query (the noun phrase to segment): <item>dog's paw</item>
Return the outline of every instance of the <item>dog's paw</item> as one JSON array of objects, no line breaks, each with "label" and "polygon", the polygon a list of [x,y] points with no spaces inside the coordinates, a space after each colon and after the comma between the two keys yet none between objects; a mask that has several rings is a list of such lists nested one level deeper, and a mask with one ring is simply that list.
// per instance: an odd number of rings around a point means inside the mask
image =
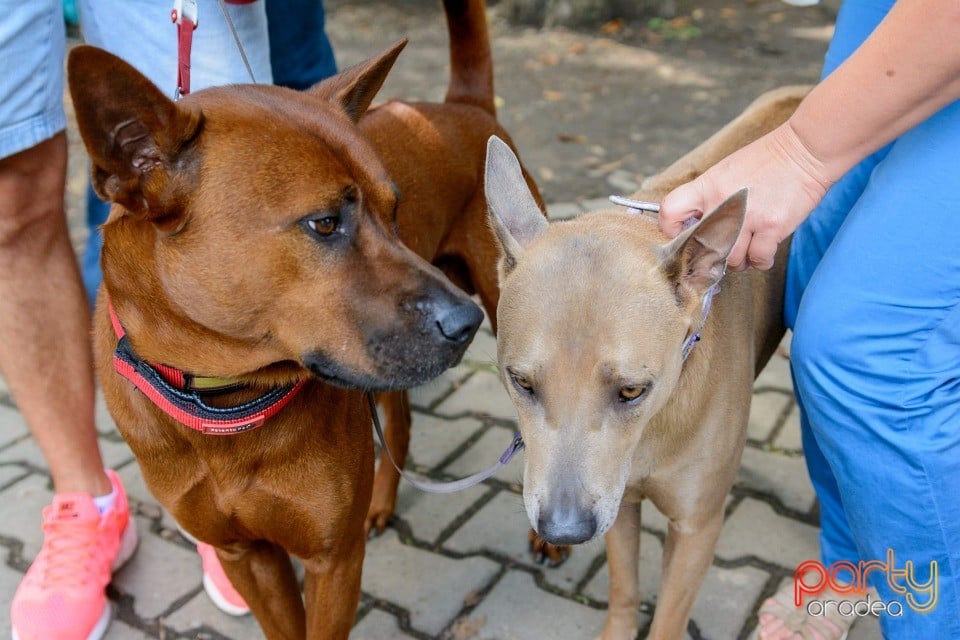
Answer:
[{"label": "dog's paw", "polygon": [[367,516],[364,527],[365,534],[368,538],[372,535],[378,535],[383,533],[393,513],[393,509],[385,510],[376,510],[371,509]]},{"label": "dog's paw", "polygon": [[562,546],[554,545],[545,541],[531,528],[529,531],[529,548],[535,562],[547,565],[552,568],[558,567],[567,560],[571,552],[571,547],[566,545]]}]

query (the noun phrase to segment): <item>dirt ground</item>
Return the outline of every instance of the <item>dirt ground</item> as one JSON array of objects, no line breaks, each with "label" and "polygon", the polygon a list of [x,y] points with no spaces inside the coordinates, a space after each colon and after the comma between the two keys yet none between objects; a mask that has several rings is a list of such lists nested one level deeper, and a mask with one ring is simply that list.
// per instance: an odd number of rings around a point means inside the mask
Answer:
[{"label": "dirt ground", "polygon": [[[496,3],[490,8],[499,117],[518,145],[523,160],[535,176],[548,203],[593,198],[632,189],[639,180],[669,164],[737,114],[757,95],[775,86],[816,82],[836,13],[823,5],[797,9],[777,0],[707,0],[686,15],[669,22],[655,18],[630,23],[614,22],[589,31],[541,30],[512,26],[499,17]],[[405,0],[401,2],[327,0],[328,30],[341,68],[368,57],[405,35],[411,40],[379,96],[439,100],[445,92],[448,72],[447,35],[438,0]]]}]

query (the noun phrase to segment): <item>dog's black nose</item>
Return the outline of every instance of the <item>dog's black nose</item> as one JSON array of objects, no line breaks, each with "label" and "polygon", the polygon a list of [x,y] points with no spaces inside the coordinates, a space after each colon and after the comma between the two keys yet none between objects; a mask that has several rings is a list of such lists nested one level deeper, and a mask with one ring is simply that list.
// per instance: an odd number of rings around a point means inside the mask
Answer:
[{"label": "dog's black nose", "polygon": [[436,318],[437,326],[444,338],[455,343],[460,344],[467,342],[473,337],[483,319],[483,313],[477,305],[469,302],[446,306],[438,310]]},{"label": "dog's black nose", "polygon": [[552,544],[559,545],[579,544],[592,538],[597,531],[597,522],[593,513],[582,513],[576,510],[554,510],[542,513],[538,519],[537,531],[543,539]]}]

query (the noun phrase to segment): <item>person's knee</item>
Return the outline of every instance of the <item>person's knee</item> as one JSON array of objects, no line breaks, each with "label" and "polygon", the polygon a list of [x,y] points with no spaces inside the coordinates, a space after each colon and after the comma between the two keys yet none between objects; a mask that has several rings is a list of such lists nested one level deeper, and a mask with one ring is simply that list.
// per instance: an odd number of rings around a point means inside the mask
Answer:
[{"label": "person's knee", "polygon": [[0,160],[0,247],[18,245],[26,240],[43,241],[64,229],[64,193],[67,149],[65,135],[61,133],[31,148]]}]

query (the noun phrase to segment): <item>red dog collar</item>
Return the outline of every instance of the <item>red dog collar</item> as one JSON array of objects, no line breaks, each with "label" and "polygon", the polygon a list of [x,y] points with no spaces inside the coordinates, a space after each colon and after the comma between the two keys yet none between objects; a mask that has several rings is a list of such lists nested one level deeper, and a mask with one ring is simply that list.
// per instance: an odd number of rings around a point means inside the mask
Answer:
[{"label": "red dog collar", "polygon": [[117,372],[135,385],[146,397],[171,418],[192,429],[205,434],[220,435],[231,435],[255,429],[277,413],[298,393],[307,380],[300,380],[294,384],[273,388],[259,397],[234,407],[216,407],[206,404],[201,397],[202,393],[217,393],[244,388],[242,383],[217,379],[197,377],[169,366],[146,363],[136,355],[111,303],[108,302],[109,313],[118,342],[114,355],[114,367]]}]

